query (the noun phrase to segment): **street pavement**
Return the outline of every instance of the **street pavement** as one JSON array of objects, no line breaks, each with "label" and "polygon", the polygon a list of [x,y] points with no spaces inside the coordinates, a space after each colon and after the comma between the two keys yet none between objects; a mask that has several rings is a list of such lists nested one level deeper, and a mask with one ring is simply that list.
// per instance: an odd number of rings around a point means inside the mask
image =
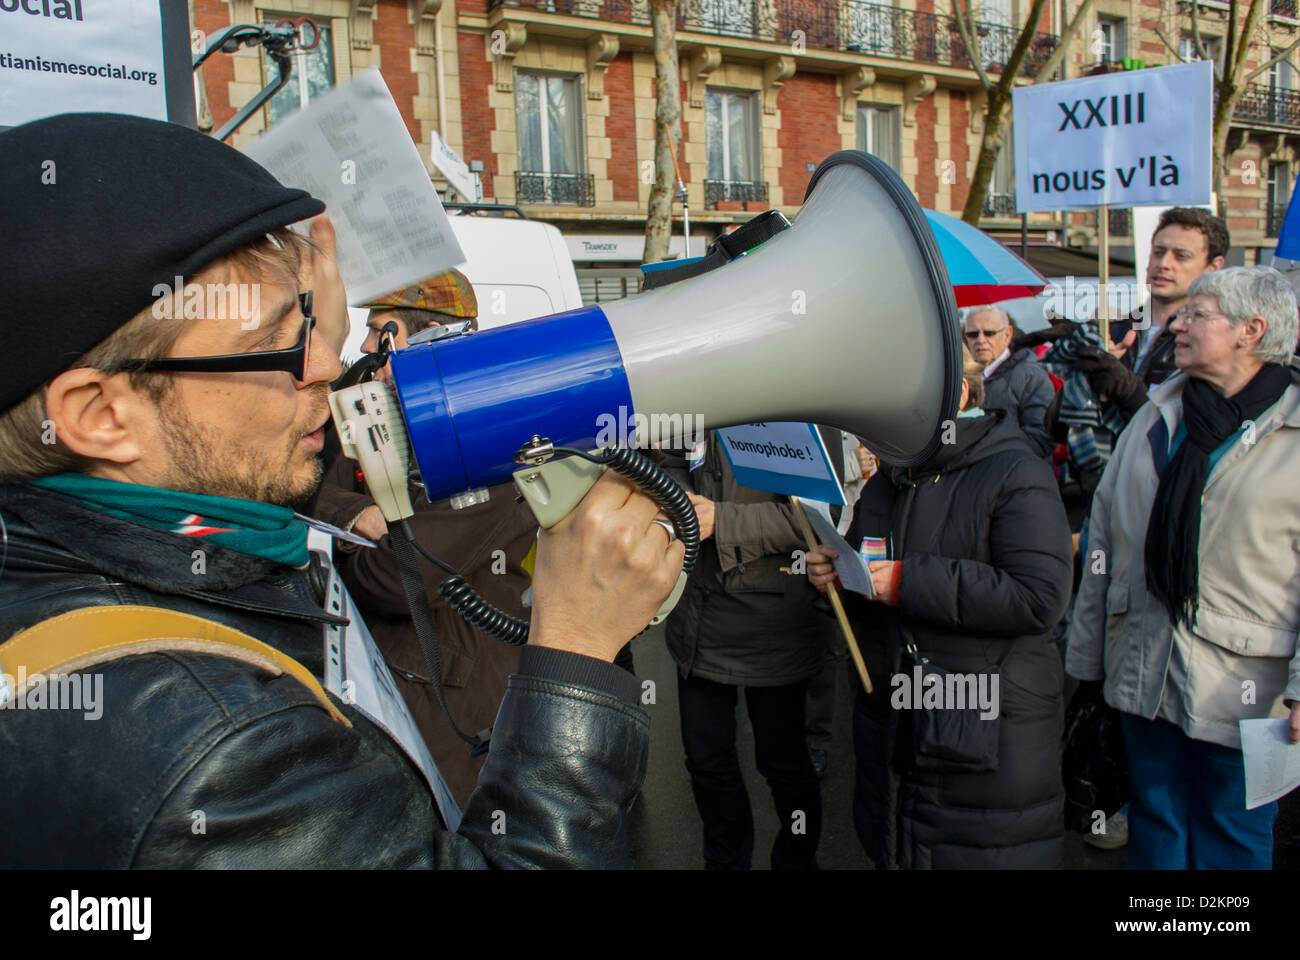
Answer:
[{"label": "street pavement", "polygon": [[[702,869],[701,822],[694,803],[680,739],[675,665],[666,649],[662,626],[647,631],[632,643],[637,676],[654,683],[655,703],[644,705],[651,717],[650,757],[645,786],[631,814],[631,858],[634,869]],[[849,677],[842,670],[838,675],[837,700],[828,774],[822,785],[824,820],[818,858],[821,869],[869,869],[873,866],[858,842],[851,818],[853,764],[849,702]],[[755,822],[754,869],[767,869],[771,847],[779,826],[769,791],[754,764],[753,736],[741,696],[738,706],[738,752]],[[1097,850],[1072,834],[1067,836],[1066,867],[1074,869],[1122,869],[1125,852]]]}]

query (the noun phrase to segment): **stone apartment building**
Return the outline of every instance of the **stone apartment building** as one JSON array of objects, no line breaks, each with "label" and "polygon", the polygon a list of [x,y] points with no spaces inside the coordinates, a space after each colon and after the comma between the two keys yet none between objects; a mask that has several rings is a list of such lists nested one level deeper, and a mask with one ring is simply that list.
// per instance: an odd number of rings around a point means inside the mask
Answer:
[{"label": "stone apartment building", "polygon": [[[587,300],[615,298],[634,291],[653,167],[654,69],[648,0],[191,0],[193,23],[209,37],[232,24],[309,16],[321,26],[321,44],[298,56],[292,82],[233,137],[239,144],[357,71],[378,65],[425,160],[434,131],[480,174],[483,202],[516,205],[530,217],[557,225],[570,245]],[[681,0],[678,25],[683,118],[678,171],[688,190],[693,255],[718,232],[771,206],[793,214],[817,163],[840,148],[865,148],[891,163],[925,206],[960,215],[979,148],[984,94],[949,7],[923,0]],[[1283,64],[1255,79],[1235,112],[1232,171],[1223,193],[1239,263],[1267,259],[1291,189],[1300,141],[1300,91],[1292,69]],[[1178,60],[1160,32],[1191,59],[1189,4],[1174,0],[1100,0],[1075,35],[1062,72],[1065,77]],[[268,65],[257,50],[209,59],[200,81],[207,115],[218,126],[268,82]],[[1009,53],[1030,0],[985,0],[978,13],[981,59],[995,74]],[[1028,215],[1027,236],[1032,242],[1095,247],[1095,214],[1047,212]],[[994,177],[982,227],[1009,237],[1020,236],[1009,136]],[[1261,0],[1269,6],[1251,53],[1251,67],[1300,38],[1295,0]],[[1051,0],[1039,24],[1021,80],[1028,83],[1058,42],[1079,0]],[[1211,56],[1224,31],[1227,3],[1200,0],[1200,27]],[[1112,211],[1112,244],[1123,247],[1126,211]]]}]

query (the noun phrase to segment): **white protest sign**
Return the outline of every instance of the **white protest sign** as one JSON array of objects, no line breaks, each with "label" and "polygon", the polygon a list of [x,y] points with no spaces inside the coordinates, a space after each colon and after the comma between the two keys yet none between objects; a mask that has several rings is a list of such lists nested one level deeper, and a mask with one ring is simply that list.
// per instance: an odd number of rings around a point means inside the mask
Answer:
[{"label": "white protest sign", "polygon": [[351,304],[358,305],[461,264],[465,259],[416,147],[378,70],[373,68],[313,101],[307,108],[282,121],[243,150],[286,185],[304,189],[325,202],[337,232],[339,267]]},{"label": "white protest sign", "polygon": [[431,135],[431,163],[443,175],[464,201],[473,203],[479,200],[477,182],[469,167],[435,130]]},{"label": "white protest sign", "polygon": [[876,595],[867,562],[864,557],[839,534],[829,512],[829,505],[820,501],[802,500],[811,526],[819,542],[834,549],[838,556],[831,562],[843,588],[857,592],[873,599]]},{"label": "white protest sign", "polygon": [[162,15],[159,0],[0,0],[0,126],[12,126],[55,114],[86,111],[130,114],[160,120],[168,119],[164,70]]},{"label": "white protest sign", "polygon": [[744,424],[715,431],[738,483],[750,488],[841,505],[845,503],[844,494],[819,434],[810,423],[767,422]]},{"label": "white protest sign", "polygon": [[1211,190],[1212,62],[1202,61],[1168,67],[1121,72],[1092,78],[1021,87],[1013,91],[1017,213],[1045,210],[1092,208],[1102,204],[1123,207],[1141,204],[1194,205],[1209,203]]}]

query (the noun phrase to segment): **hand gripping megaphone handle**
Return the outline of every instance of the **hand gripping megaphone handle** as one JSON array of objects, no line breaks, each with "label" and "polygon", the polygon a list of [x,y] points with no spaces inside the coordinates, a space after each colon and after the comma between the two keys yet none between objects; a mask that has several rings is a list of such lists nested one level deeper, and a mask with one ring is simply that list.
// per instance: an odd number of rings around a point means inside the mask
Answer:
[{"label": "hand gripping megaphone handle", "polygon": [[613,469],[636,484],[662,507],[671,519],[676,534],[685,547],[683,569],[674,588],[649,623],[650,627],[663,621],[679,601],[699,552],[699,524],[693,505],[679,486],[655,464],[633,450],[624,449],[584,452],[559,447],[556,451],[573,454],[564,458],[526,467],[513,474],[517,487],[542,527],[549,529],[575,509],[606,469]]}]

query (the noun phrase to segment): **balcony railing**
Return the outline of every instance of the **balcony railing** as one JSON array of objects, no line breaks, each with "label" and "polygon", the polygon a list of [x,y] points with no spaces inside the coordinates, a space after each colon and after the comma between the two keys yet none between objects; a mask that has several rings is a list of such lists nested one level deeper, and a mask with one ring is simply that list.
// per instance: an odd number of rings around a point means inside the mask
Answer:
[{"label": "balcony railing", "polygon": [[1253,83],[1247,85],[1234,108],[1233,119],[1238,122],[1275,125],[1300,128],[1300,91],[1273,87],[1266,84]]},{"label": "balcony railing", "polygon": [[595,206],[594,174],[560,174],[516,171],[515,176],[515,186],[516,202],[522,204],[536,204],[590,206]]},{"label": "balcony railing", "polygon": [[1007,218],[1017,216],[1015,194],[987,193],[981,215],[987,217]]},{"label": "balcony railing", "polygon": [[[769,0],[683,0],[678,7],[678,29],[787,44],[798,30],[809,47],[948,66],[969,67],[971,63],[956,20],[948,15],[912,11],[860,0]],[[489,0],[489,9],[514,8],[644,25],[650,24],[648,0]],[[1009,58],[1020,32],[1019,27],[979,22],[975,23],[983,64],[996,71]],[[1057,46],[1058,36],[1039,31],[1031,44],[1020,74],[1033,77]]]},{"label": "balcony railing", "polygon": [[1132,212],[1131,208],[1108,210],[1108,228],[1110,234],[1125,237],[1131,237],[1133,227]]},{"label": "balcony railing", "polygon": [[1265,237],[1270,238],[1279,237],[1288,207],[1288,203],[1270,205],[1266,211],[1266,228]]},{"label": "balcony railing", "polygon": [[1270,15],[1277,17],[1282,17],[1292,19],[1300,19],[1300,13],[1298,10],[1297,0],[1270,0]]},{"label": "balcony railing", "polygon": [[737,201],[742,202],[768,202],[769,195],[767,182],[705,179],[705,198],[706,208],[714,209],[719,202]]}]

